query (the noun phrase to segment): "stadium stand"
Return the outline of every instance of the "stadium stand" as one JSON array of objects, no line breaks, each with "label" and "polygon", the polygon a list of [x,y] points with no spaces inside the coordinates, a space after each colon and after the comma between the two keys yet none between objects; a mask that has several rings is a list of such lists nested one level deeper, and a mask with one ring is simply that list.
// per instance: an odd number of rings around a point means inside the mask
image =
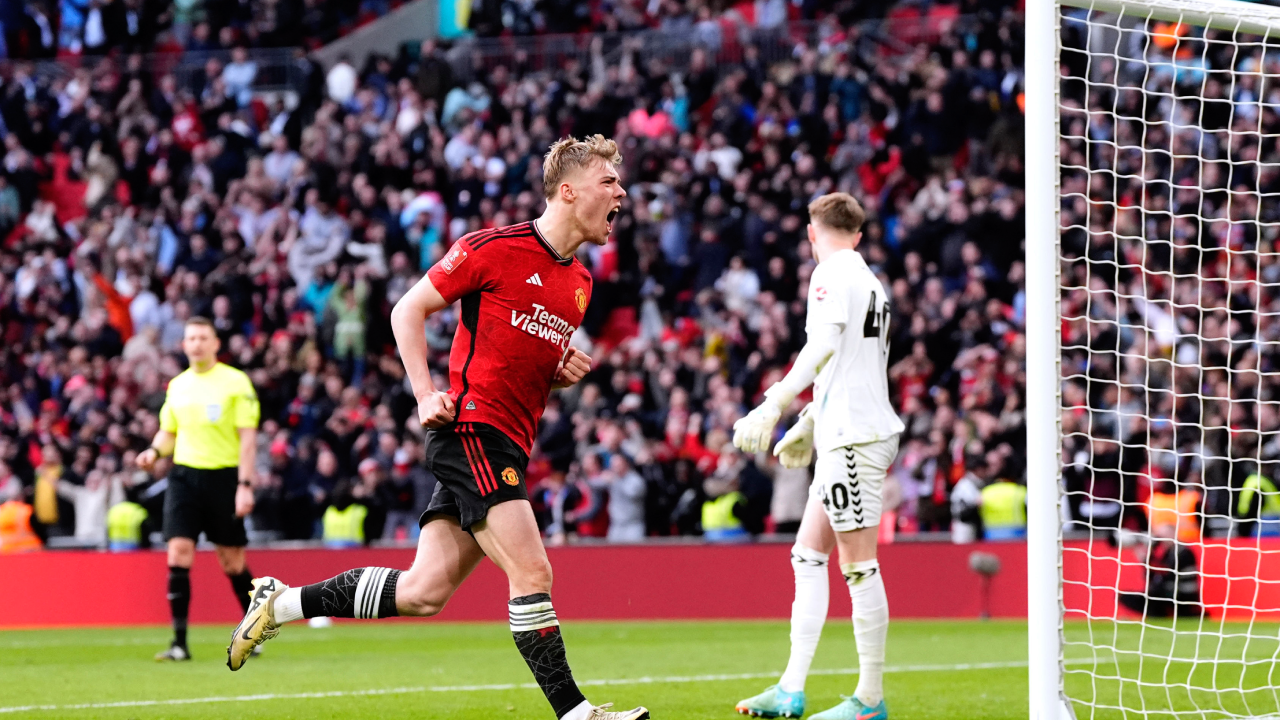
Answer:
[{"label": "stadium stand", "polygon": [[[464,232],[529,220],[541,210],[541,153],[560,135],[608,134],[622,145],[628,198],[610,245],[582,252],[596,288],[578,343],[597,363],[586,382],[551,398],[529,473],[535,504],[551,540],[698,534],[703,504],[734,492],[734,516],[750,534],[795,530],[807,491],[808,472],[782,469],[770,457],[745,457],[728,442],[731,425],[786,368],[803,341],[804,296],[813,264],[804,235],[806,205],[815,195],[842,189],[861,198],[869,212],[863,251],[894,296],[891,374],[907,431],[886,497],[890,532],[949,531],[971,496],[952,489],[968,478],[1021,480],[1023,469],[1022,119],[1019,21],[1011,2],[974,0],[931,5],[938,23],[876,21],[876,38],[849,8],[806,2],[772,26],[774,3],[762,2],[717,15],[671,0],[652,18],[635,2],[610,3],[599,30],[649,28],[697,47],[595,40],[579,54],[478,53],[426,43],[420,56],[374,58],[360,71],[342,62],[323,72],[299,53],[293,104],[253,91],[252,63],[239,54],[193,73],[156,73],[137,55],[54,74],[20,62],[5,66],[0,87],[0,268],[0,383],[0,502],[16,498],[32,503],[34,527],[53,544],[100,543],[101,530],[76,517],[75,509],[137,502],[157,525],[164,478],[133,471],[133,458],[153,434],[166,381],[183,368],[177,344],[185,318],[204,314],[216,322],[226,361],[250,372],[264,405],[253,541],[319,539],[327,507],[366,506],[365,539],[411,537],[435,480],[421,468],[421,433],[389,328],[390,307]],[[441,387],[456,315],[448,311],[428,319],[428,338]]]}]

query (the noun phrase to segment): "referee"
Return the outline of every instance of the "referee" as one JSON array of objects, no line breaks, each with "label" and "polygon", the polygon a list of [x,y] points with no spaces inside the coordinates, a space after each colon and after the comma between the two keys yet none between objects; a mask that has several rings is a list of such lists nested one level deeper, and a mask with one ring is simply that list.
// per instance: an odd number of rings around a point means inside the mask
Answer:
[{"label": "referee", "polygon": [[256,455],[256,430],[259,422],[260,406],[253,386],[246,373],[216,361],[220,343],[212,323],[206,318],[192,317],[185,324],[182,346],[190,367],[171,380],[159,419],[160,428],[148,449],[137,456],[137,465],[149,471],[158,458],[172,454],[174,461],[164,502],[163,530],[168,550],[168,595],[174,631],[171,647],[155,656],[158,661],[190,660],[186,634],[191,593],[189,572],[194,560],[196,541],[202,531],[216,547],[217,558],[245,612],[252,592],[252,576],[246,565],[245,548],[247,540],[243,519],[254,507],[252,484]]}]

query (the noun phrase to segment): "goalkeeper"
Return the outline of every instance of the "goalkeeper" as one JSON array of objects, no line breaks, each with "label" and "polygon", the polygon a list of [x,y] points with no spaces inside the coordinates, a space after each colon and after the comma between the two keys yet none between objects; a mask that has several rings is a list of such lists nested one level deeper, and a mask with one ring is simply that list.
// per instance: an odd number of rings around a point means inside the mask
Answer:
[{"label": "goalkeeper", "polygon": [[791,556],[797,586],[791,620],[791,656],[779,683],[737,704],[738,713],[761,717],[800,717],[805,711],[804,683],[827,615],[829,598],[827,562],[833,549],[838,547],[840,566],[852,599],[854,631],[859,659],[859,680],[854,694],[836,706],[814,716],[812,720],[887,720],[882,683],[888,618],[887,600],[876,556],[882,484],[897,453],[899,435],[905,428],[890,404],[887,379],[889,304],[883,285],[857,252],[865,212],[851,195],[834,192],[810,203],[808,234],[818,265],[811,276],[807,302],[807,342],[787,376],[764,392],[764,401],[734,425],[734,444],[748,453],[767,449],[782,413],[805,388],[814,384],[814,401],[804,408],[797,423],[781,438],[773,452],[785,467],[806,467],[818,451],[810,496]]}]

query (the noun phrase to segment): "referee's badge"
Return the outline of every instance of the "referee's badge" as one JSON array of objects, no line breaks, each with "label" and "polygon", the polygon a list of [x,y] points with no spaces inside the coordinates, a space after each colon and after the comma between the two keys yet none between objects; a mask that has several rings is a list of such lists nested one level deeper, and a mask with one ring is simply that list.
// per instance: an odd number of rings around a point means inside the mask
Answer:
[{"label": "referee's badge", "polygon": [[220,419],[222,412],[222,406],[218,403],[210,403],[205,405],[206,411],[206,416],[210,422],[216,422]]}]

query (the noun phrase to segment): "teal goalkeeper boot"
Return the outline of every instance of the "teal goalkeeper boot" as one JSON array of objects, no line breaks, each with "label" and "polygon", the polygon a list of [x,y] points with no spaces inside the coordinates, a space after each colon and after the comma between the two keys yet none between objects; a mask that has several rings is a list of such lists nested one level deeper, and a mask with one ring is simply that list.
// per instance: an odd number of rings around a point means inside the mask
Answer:
[{"label": "teal goalkeeper boot", "polygon": [[812,716],[810,720],[888,720],[887,708],[883,700],[874,706],[869,707],[865,705],[855,697],[846,697],[839,705]]},{"label": "teal goalkeeper boot", "polygon": [[737,713],[754,717],[771,718],[799,718],[804,714],[805,704],[805,695],[803,691],[791,693],[783,690],[777,685],[773,685],[760,694],[740,701],[736,706]]}]

